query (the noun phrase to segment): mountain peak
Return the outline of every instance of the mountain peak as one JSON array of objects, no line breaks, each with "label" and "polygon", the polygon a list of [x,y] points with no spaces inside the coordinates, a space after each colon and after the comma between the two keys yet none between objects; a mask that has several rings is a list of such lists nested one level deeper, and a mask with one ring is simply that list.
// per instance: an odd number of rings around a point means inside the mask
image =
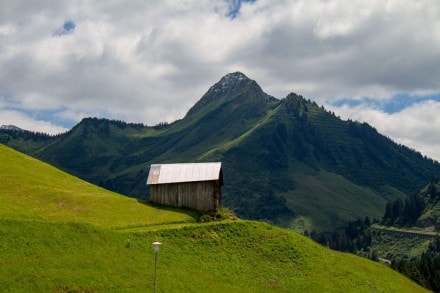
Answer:
[{"label": "mountain peak", "polygon": [[21,128],[14,125],[1,125],[0,128],[2,130],[7,130],[14,131],[23,132],[25,131]]},{"label": "mountain peak", "polygon": [[222,77],[220,81],[221,84],[228,85],[238,83],[236,82],[248,81],[250,80],[247,76],[242,73],[237,71],[238,72],[229,73]]},{"label": "mountain peak", "polygon": [[231,73],[227,74],[220,79],[220,81],[215,84],[208,90],[207,94],[220,93],[227,93],[231,91],[242,87],[246,85],[251,80],[241,72],[233,72],[235,73]]},{"label": "mountain peak", "polygon": [[218,82],[211,86],[204,96],[190,109],[188,113],[189,115],[194,113],[205,106],[216,100],[230,97],[234,96],[242,91],[247,88],[254,92],[258,92],[264,95],[263,91],[255,81],[250,79],[242,73],[237,71],[238,72],[229,73],[222,77]]}]

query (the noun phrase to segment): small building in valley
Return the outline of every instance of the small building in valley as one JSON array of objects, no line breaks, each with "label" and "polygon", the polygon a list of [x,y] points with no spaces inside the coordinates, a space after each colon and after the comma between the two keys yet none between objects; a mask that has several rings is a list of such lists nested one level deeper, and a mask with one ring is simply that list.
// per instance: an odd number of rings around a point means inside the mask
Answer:
[{"label": "small building in valley", "polygon": [[223,185],[223,178],[221,162],[212,162],[208,163],[190,163],[168,164],[155,164],[151,165],[147,181],[150,188],[150,202],[167,206],[191,208],[203,212],[207,212],[216,213],[221,205],[221,185]]}]

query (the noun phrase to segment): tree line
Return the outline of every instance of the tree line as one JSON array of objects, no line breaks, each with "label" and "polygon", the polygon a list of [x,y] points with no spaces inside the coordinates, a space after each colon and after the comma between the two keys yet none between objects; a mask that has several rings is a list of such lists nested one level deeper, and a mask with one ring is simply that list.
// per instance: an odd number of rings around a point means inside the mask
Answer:
[{"label": "tree line", "polygon": [[393,201],[388,202],[386,206],[385,215],[384,213],[382,224],[387,225],[413,226],[425,210],[429,204],[433,204],[440,200],[440,185],[439,187],[440,177],[434,177],[425,190],[411,195],[403,200],[399,198]]},{"label": "tree line", "polygon": [[393,225],[410,226],[414,224],[424,211],[426,207],[426,203],[423,194],[417,193],[407,197],[405,200],[399,198],[393,201],[387,203],[385,212],[382,223],[386,225]]},{"label": "tree line", "polygon": [[393,260],[390,267],[407,276],[424,287],[434,291],[435,292],[440,292],[440,237],[437,237],[436,240],[431,243],[426,251],[422,254],[420,258],[406,259]]},{"label": "tree line", "polygon": [[[304,235],[309,237],[321,244],[335,250],[359,254],[366,257],[374,260],[378,260],[377,254],[371,249],[372,241],[372,235],[370,229],[368,229],[372,223],[368,216],[363,219],[358,219],[354,221],[350,221],[343,229],[331,232],[320,232],[312,231],[310,234],[308,231],[304,231]],[[373,222],[379,222],[375,218]]]}]

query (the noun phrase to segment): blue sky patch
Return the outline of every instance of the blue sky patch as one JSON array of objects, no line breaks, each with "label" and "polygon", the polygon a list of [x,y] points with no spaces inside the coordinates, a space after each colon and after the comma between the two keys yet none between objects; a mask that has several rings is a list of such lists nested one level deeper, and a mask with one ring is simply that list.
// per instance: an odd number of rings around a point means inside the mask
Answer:
[{"label": "blue sky patch", "polygon": [[30,111],[26,111],[27,115],[31,117],[36,120],[46,121],[50,121],[54,124],[68,129],[70,129],[78,122],[65,119],[58,117],[58,114],[64,109],[57,109],[55,110],[48,110]]},{"label": "blue sky patch", "polygon": [[76,27],[76,23],[71,20],[67,20],[69,21],[65,21],[62,27],[58,30],[57,30],[55,34],[59,36],[65,35],[68,34],[73,33]]},{"label": "blue sky patch", "polygon": [[405,94],[399,94],[394,96],[388,100],[382,100],[374,99],[367,97],[360,99],[356,99],[344,98],[336,101],[331,104],[335,106],[340,107],[346,105],[350,107],[356,107],[361,105],[365,105],[371,108],[382,110],[384,112],[390,114],[398,113],[407,108],[419,103],[431,100],[434,101],[440,102],[440,94],[425,96],[413,96]]},{"label": "blue sky patch", "polygon": [[228,12],[227,16],[231,18],[232,19],[236,18],[240,11],[241,5],[243,3],[252,3],[256,1],[254,0],[225,0],[228,4],[229,11]]},{"label": "blue sky patch", "polygon": [[73,21],[66,21],[63,26],[64,31],[68,33],[73,31],[74,30],[76,25],[75,24]]}]

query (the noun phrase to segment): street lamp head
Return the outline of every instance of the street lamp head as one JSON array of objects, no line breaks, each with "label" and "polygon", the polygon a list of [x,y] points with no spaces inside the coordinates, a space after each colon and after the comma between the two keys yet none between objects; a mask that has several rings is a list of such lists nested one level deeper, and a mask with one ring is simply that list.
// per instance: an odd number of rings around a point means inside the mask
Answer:
[{"label": "street lamp head", "polygon": [[157,264],[157,258],[158,254],[157,254],[159,250],[159,245],[160,247],[161,243],[156,241],[151,244],[154,246],[154,253],[155,251],[154,258],[154,264],[155,262],[154,269],[154,282],[153,293],[157,292],[156,291],[156,286]]},{"label": "street lamp head", "polygon": [[157,253],[159,251],[159,247],[161,244],[162,243],[155,241],[157,242],[153,242],[152,244],[154,247],[154,252]]}]

